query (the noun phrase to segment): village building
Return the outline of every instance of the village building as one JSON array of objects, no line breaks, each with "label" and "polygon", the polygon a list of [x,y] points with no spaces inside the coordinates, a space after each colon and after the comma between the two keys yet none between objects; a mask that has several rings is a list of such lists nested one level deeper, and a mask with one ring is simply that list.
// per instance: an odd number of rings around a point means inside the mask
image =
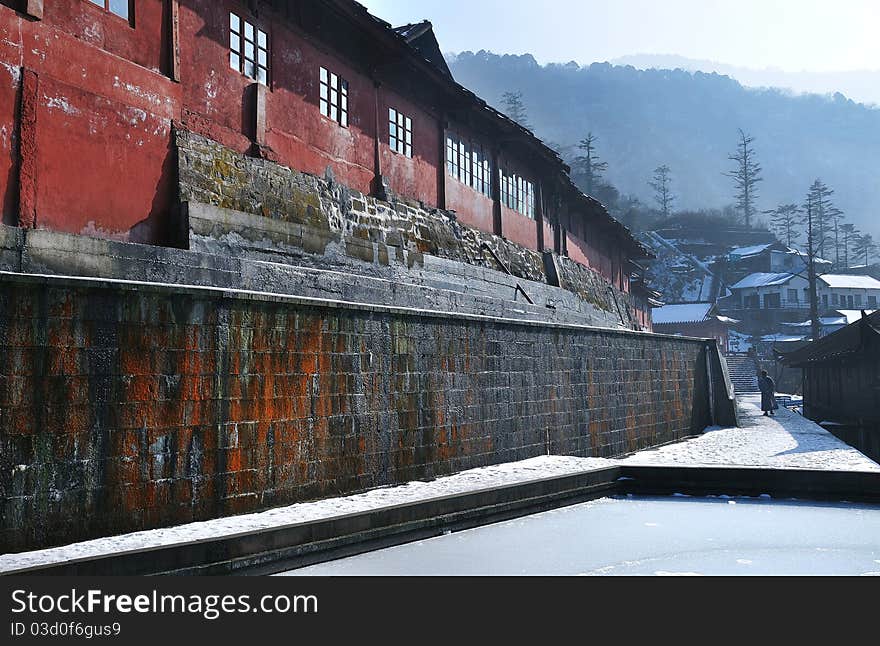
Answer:
[{"label": "village building", "polygon": [[[351,0],[52,0],[4,0],[0,9],[0,60],[8,82],[0,84],[0,161],[0,194],[5,224],[153,245],[187,247],[181,235],[181,208],[177,174],[183,156],[174,138],[183,132],[205,137],[229,150],[320,177],[381,200],[407,202],[451,214],[463,225],[498,236],[529,250],[565,257],[596,273],[622,294],[630,294],[636,261],[652,257],[600,203],[576,189],[560,156],[535,136],[454,81],[429,21],[395,28]],[[648,296],[640,293],[634,318],[641,329],[651,329]],[[232,169],[208,169],[227,177]]]},{"label": "village building", "polygon": [[874,459],[880,458],[880,313],[866,314],[824,338],[783,354],[784,365],[803,370],[804,416],[818,422],[823,422],[828,429]]},{"label": "village building", "polygon": [[736,325],[739,321],[720,315],[714,303],[674,303],[655,308],[652,313],[653,326],[654,332],[698,338],[715,338],[723,352],[727,353],[730,349],[729,340],[729,331],[732,326]]},{"label": "village building", "polygon": [[[723,311],[750,312],[754,319],[768,323],[799,322],[804,310],[810,310],[809,281],[803,273],[752,273],[730,287],[732,295],[718,301]],[[876,308],[880,295],[880,281],[868,276],[856,276],[837,274],[825,274],[817,277],[817,291],[820,313],[840,308],[845,309]]]}]

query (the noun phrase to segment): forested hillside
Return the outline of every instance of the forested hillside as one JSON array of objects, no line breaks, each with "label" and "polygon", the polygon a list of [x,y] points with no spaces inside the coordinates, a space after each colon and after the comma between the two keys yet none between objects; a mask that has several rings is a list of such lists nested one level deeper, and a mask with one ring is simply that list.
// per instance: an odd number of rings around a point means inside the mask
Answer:
[{"label": "forested hillside", "polygon": [[757,203],[758,211],[772,209],[781,203],[802,203],[811,184],[817,177],[835,191],[833,201],[860,230],[880,238],[880,110],[856,103],[842,96],[794,95],[781,90],[745,88],[727,76],[679,71],[647,70],[601,64],[582,67],[576,64],[539,66],[533,57],[467,52],[448,57],[455,78],[502,110],[504,92],[521,92],[528,121],[542,139],[559,148],[569,162],[581,153],[575,145],[591,131],[595,137],[596,152],[608,165],[604,178],[623,193],[637,195],[644,203],[653,205],[654,190],[648,185],[657,167],[669,166],[675,210],[721,208],[735,203],[733,181],[723,174],[733,167],[728,158],[736,149],[739,128],[754,138],[754,148],[763,170]]}]

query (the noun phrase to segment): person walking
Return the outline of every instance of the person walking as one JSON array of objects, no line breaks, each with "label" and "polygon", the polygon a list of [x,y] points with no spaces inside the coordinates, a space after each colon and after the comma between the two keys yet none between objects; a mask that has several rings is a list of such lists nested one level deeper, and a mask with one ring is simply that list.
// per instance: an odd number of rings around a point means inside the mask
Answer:
[{"label": "person walking", "polygon": [[759,389],[761,393],[761,407],[764,412],[764,416],[774,416],[778,407],[775,396],[775,382],[768,374],[766,370],[762,370],[758,381]]}]

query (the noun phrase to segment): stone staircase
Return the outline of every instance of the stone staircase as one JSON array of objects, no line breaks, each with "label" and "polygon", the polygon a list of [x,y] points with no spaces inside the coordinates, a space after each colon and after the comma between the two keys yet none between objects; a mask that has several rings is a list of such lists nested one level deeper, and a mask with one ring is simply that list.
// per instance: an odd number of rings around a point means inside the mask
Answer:
[{"label": "stone staircase", "polygon": [[726,357],[730,375],[736,395],[759,393],[757,376],[758,370],[758,365],[754,358],[744,355],[732,355]]}]

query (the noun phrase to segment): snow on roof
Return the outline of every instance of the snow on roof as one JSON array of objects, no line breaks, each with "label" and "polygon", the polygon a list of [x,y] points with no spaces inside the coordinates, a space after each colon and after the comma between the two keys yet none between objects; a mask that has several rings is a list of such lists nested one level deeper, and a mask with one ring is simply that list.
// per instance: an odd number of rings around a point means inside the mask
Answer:
[{"label": "snow on roof", "polygon": [[819,278],[831,288],[846,289],[844,288],[859,289],[875,289],[880,290],[880,281],[870,276],[858,275],[830,274],[826,274]]},{"label": "snow on roof", "polygon": [[791,342],[804,340],[804,336],[794,336],[783,334],[769,334],[761,337],[762,341],[769,342]]},{"label": "snow on roof", "polygon": [[[837,313],[840,314],[845,324],[849,325],[857,321],[861,320],[862,316],[862,310],[836,310]],[[872,314],[877,310],[867,310],[864,312],[868,315]]]},{"label": "snow on roof", "polygon": [[666,305],[652,310],[652,320],[654,324],[688,323],[705,321],[713,306],[713,303],[687,303],[683,304]]},{"label": "snow on roof", "polygon": [[[848,324],[846,317],[840,316],[842,317],[820,317],[819,321],[822,326],[832,326],[839,325],[843,326]],[[783,322],[782,325],[786,327],[795,328],[809,328],[812,324],[810,320],[797,323],[793,323]]]},{"label": "snow on roof", "polygon": [[768,249],[769,247],[773,246],[773,242],[768,244],[749,246],[732,249],[729,253],[730,256],[741,258],[757,255]]},{"label": "snow on roof", "polygon": [[794,278],[794,274],[786,273],[755,273],[746,277],[731,287],[731,289],[740,289],[782,285]]}]

